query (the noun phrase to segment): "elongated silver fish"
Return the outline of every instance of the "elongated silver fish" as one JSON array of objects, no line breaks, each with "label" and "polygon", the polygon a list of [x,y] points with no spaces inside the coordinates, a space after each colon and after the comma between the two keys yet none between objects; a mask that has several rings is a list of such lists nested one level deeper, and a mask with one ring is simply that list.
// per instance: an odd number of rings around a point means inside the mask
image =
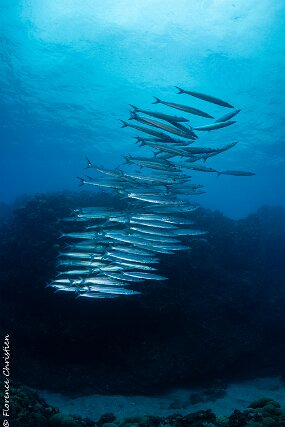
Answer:
[{"label": "elongated silver fish", "polygon": [[190,147],[186,147],[185,146],[184,151],[192,155],[195,154],[210,153],[218,151],[218,149],[217,148],[205,147],[196,147],[192,146]]},{"label": "elongated silver fish", "polygon": [[173,108],[190,113],[191,114],[200,116],[208,118],[214,118],[210,115],[202,111],[192,107],[179,104],[170,102],[163,101],[156,97],[153,98],[155,98],[155,102],[152,103],[155,104],[160,103],[170,107]]},{"label": "elongated silver fish", "polygon": [[228,121],[229,120],[236,115],[242,110],[238,109],[236,110],[235,110],[215,120],[215,123]]},{"label": "elongated silver fish", "polygon": [[131,282],[143,282],[144,280],[145,279],[136,278],[138,277],[127,276],[124,272],[120,273],[105,272],[104,274],[107,275],[107,276],[117,280]]},{"label": "elongated silver fish", "polygon": [[198,206],[179,206],[179,209],[176,208],[178,207],[168,206],[163,206],[153,205],[151,206],[144,206],[143,209],[145,211],[150,211],[153,213],[164,213],[166,212],[170,214],[170,213],[175,215],[176,214],[186,213],[196,211],[194,210],[198,209]]},{"label": "elongated silver fish", "polygon": [[[125,178],[131,178],[129,179],[133,182],[137,182],[137,181],[145,183],[152,183],[153,185],[162,184],[170,184],[174,183],[179,179],[175,177],[161,176],[148,176],[142,175],[128,174],[124,173]],[[182,178],[178,180],[181,181],[185,180],[186,182],[186,178]]]},{"label": "elongated silver fish", "polygon": [[82,260],[73,260],[69,259],[71,260],[61,260],[57,262],[57,265],[60,266],[64,266],[71,267],[80,266],[84,267],[93,268],[104,266],[104,264],[103,262],[99,262]]},{"label": "elongated silver fish", "polygon": [[204,154],[202,154],[200,158],[205,160],[203,161],[205,161],[210,157],[214,156],[218,154],[228,150],[232,148],[239,143],[236,140],[235,142],[228,144],[220,148],[216,151],[212,153]]},{"label": "elongated silver fish", "polygon": [[55,292],[65,291],[70,292],[78,292],[78,287],[74,286],[74,287],[67,285],[68,286],[64,285],[59,285],[53,284],[49,286],[51,286],[51,287],[56,289]]},{"label": "elongated silver fish", "polygon": [[130,193],[140,195],[155,196],[166,195],[168,194],[167,190],[163,191],[161,189],[155,188],[146,188],[142,187],[144,188],[132,188],[130,189],[126,188],[125,190],[118,192],[121,194],[128,194]]},{"label": "elongated silver fish", "polygon": [[112,177],[119,178],[121,173],[119,169],[112,170],[106,169],[103,167],[95,165],[86,157],[87,163],[85,169],[92,168],[101,173]]},{"label": "elongated silver fish", "polygon": [[[131,217],[134,218],[130,220],[130,224],[137,224],[142,226],[158,228],[165,229],[173,229],[176,227],[172,225],[164,222],[164,221],[156,219],[154,220],[145,218],[140,219],[140,217]],[[177,211],[177,210],[178,209],[174,210]]]},{"label": "elongated silver fish", "polygon": [[168,139],[152,138],[144,138],[137,136],[138,137],[134,137],[137,141],[136,143],[143,141],[148,142],[152,142],[162,144],[173,144],[179,146],[186,146],[194,142],[191,140],[185,140],[173,138]]},{"label": "elongated silver fish", "polygon": [[126,127],[130,127],[140,131],[151,135],[157,138],[162,139],[171,139],[171,137],[166,134],[165,134],[162,132],[160,132],[153,130],[152,129],[139,126],[130,124],[125,121],[121,120],[119,120],[123,123],[122,128]]},{"label": "elongated silver fish", "polygon": [[127,164],[130,163],[136,164],[137,166],[150,168],[152,169],[170,171],[176,171],[179,169],[178,168],[171,164],[165,160],[159,159],[139,160],[135,158],[134,158],[129,155],[130,156],[123,156],[125,159]]},{"label": "elongated silver fish", "polygon": [[224,122],[213,123],[213,124],[197,127],[194,128],[194,130],[201,131],[210,131],[218,129],[229,126],[237,122],[235,121],[222,121]]},{"label": "elongated silver fish", "polygon": [[66,246],[71,250],[87,251],[95,251],[99,252],[104,253],[106,248],[105,247],[104,245],[97,245],[96,241],[93,245],[91,241],[90,243],[90,240],[85,241],[88,242],[87,244],[82,241],[79,242],[81,243],[73,243]]},{"label": "elongated silver fish", "polygon": [[[132,219],[139,219],[143,220],[156,221],[176,224],[180,224],[187,225],[185,224],[192,225],[193,223],[193,221],[183,218],[159,215],[155,214],[143,214],[135,216],[133,214]],[[172,229],[174,228],[172,227],[171,227]]]},{"label": "elongated silver fish", "polygon": [[135,277],[140,279],[153,280],[166,280],[169,278],[155,274],[139,272],[132,271],[134,272],[129,272],[123,273],[126,275],[131,277]]},{"label": "elongated silver fish", "polygon": [[100,260],[101,260],[103,255],[102,253],[98,254],[97,253],[79,252],[60,252],[58,256],[61,257],[73,258],[78,259]]},{"label": "elongated silver fish", "polygon": [[123,260],[129,262],[133,262],[145,264],[149,264],[147,263],[153,264],[159,262],[159,259],[154,257],[138,255],[130,254],[128,254],[124,252],[118,252],[114,251],[116,252],[108,252],[105,254],[109,257],[118,259]]},{"label": "elongated silver fish", "polygon": [[208,95],[197,92],[191,91],[187,91],[176,86],[176,87],[178,90],[178,94],[187,94],[192,96],[203,100],[208,102],[216,104],[221,106],[230,108],[234,108],[232,105],[218,98]]},{"label": "elongated silver fish", "polygon": [[207,234],[207,232],[202,230],[184,229],[176,229],[178,230],[173,230],[171,234],[177,236],[187,235],[188,236],[195,236]]},{"label": "elongated silver fish", "polygon": [[171,146],[163,145],[149,142],[141,141],[140,144],[140,146],[148,146],[155,149],[165,152],[169,153],[175,156],[182,156],[187,155],[187,151],[183,150],[183,149]]},{"label": "elongated silver fish", "polygon": [[74,239],[91,239],[89,240],[95,239],[98,237],[98,233],[80,232],[75,232],[71,233],[61,233],[60,238],[65,237],[66,237]]},{"label": "elongated silver fish", "polygon": [[184,163],[180,163],[180,165],[182,168],[186,168],[195,170],[203,172],[218,172],[215,169],[201,165],[196,164],[189,162],[182,162]]},{"label": "elongated silver fish", "polygon": [[154,117],[167,121],[172,122],[188,122],[189,120],[183,117],[179,117],[151,111],[147,110],[141,109],[131,104],[129,105],[135,110],[133,111],[138,112]]},{"label": "elongated silver fish", "polygon": [[125,188],[121,185],[114,183],[110,181],[111,182],[104,181],[106,182],[95,181],[91,179],[93,178],[85,179],[80,177],[76,177],[80,180],[80,182],[79,186],[87,185],[91,185],[97,187],[104,188],[117,189],[121,189]]},{"label": "elongated silver fish", "polygon": [[131,235],[143,240],[144,241],[149,241],[154,243],[155,244],[157,243],[162,244],[175,243],[179,243],[179,240],[175,239],[171,237],[158,236],[145,234],[143,236],[141,233],[137,232]]},{"label": "elongated silver fish", "polygon": [[158,236],[164,236],[166,237],[170,235],[169,230],[167,231],[169,232],[164,232],[156,228],[146,227],[147,228],[139,227],[130,227],[130,231],[131,230],[141,233],[153,235]]},{"label": "elongated silver fish", "polygon": [[192,132],[188,131],[187,132],[185,131],[172,126],[170,126],[160,122],[158,122],[149,118],[142,117],[137,115],[136,113],[132,112],[130,117],[129,120],[135,120],[141,123],[161,129],[169,133],[170,133],[174,134],[178,136],[187,138],[188,134],[192,136]]},{"label": "elongated silver fish", "polygon": [[118,281],[107,277],[105,276],[98,276],[96,277],[89,277],[82,279],[82,284],[90,285],[90,284],[94,285],[98,285],[114,286],[116,287],[121,285],[121,282]]},{"label": "elongated silver fish", "polygon": [[73,270],[65,270],[58,273],[57,276],[64,276],[62,275],[71,276],[80,276],[92,274],[93,270],[91,269],[81,269],[75,270],[75,269]]},{"label": "elongated silver fish", "polygon": [[101,292],[105,294],[120,295],[134,295],[139,294],[139,292],[128,289],[126,289],[122,287],[114,287],[102,286],[90,285],[92,286],[88,286],[88,291],[91,292]]},{"label": "elongated silver fish", "polygon": [[83,291],[84,292],[79,292],[76,297],[77,298],[83,298],[98,299],[102,299],[115,298],[119,296],[119,295],[102,293],[95,293]]},{"label": "elongated silver fish", "polygon": [[161,198],[148,196],[139,195],[131,193],[130,194],[129,192],[128,197],[131,198],[138,200],[156,204],[172,206],[180,206],[185,204],[186,202],[182,200],[169,200]]},{"label": "elongated silver fish", "polygon": [[78,213],[77,216],[79,218],[87,220],[101,219],[105,219],[111,217],[109,216],[116,217],[121,217],[125,216],[125,212],[120,212],[114,213],[110,211],[110,212],[103,213],[105,212],[97,213]]},{"label": "elongated silver fish", "polygon": [[229,170],[227,171],[217,171],[218,176],[223,175],[241,176],[252,176],[256,174],[252,172],[241,171],[235,170]]},{"label": "elongated silver fish", "polygon": [[125,267],[124,270],[124,271],[128,271],[128,269],[134,269],[148,271],[154,271],[157,269],[146,264],[141,264],[129,262],[121,260],[122,261],[118,260],[113,262],[115,263],[114,264]]},{"label": "elongated silver fish", "polygon": [[234,147],[234,146],[239,143],[237,141],[226,145],[222,147],[217,149],[215,152],[202,154],[198,155],[195,155],[195,159],[191,159],[191,162],[189,163],[193,163],[195,161],[197,161],[203,159],[204,161],[204,162],[209,158],[217,155]]},{"label": "elongated silver fish", "polygon": [[111,250],[114,251],[126,252],[127,253],[141,255],[149,256],[154,255],[150,252],[142,249],[138,249],[131,246],[124,246],[119,245],[115,246],[111,246]]},{"label": "elongated silver fish", "polygon": [[135,232],[137,237],[141,237],[145,240],[156,243],[156,242],[161,243],[179,243],[179,240],[169,237],[169,235],[165,236],[165,234],[154,233],[156,232],[151,233],[151,229],[150,231],[148,227],[146,229],[142,229],[138,227],[131,227],[131,230]]}]

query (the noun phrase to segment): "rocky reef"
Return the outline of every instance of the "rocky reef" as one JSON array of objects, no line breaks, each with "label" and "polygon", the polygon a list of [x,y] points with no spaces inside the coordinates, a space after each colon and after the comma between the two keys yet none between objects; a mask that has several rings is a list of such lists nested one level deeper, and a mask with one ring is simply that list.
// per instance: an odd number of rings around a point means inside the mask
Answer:
[{"label": "rocky reef", "polygon": [[162,256],[160,273],[170,278],[167,283],[148,285],[142,295],[125,299],[90,301],[75,300],[71,295],[56,294],[44,284],[55,276],[56,256],[62,242],[58,237],[65,225],[57,219],[69,216],[70,209],[80,206],[110,205],[119,207],[122,202],[107,195],[82,192],[38,195],[25,201],[0,225],[0,333],[10,333],[14,379],[30,386],[68,393],[145,394],[190,384],[269,374],[281,374],[285,372],[284,356],[285,350],[285,211],[281,208],[265,207],[242,220],[232,220],[221,214],[201,208],[191,215],[200,228],[209,231],[206,237],[191,240],[192,250],[172,256]]},{"label": "rocky reef", "polygon": [[279,403],[269,398],[262,398],[253,402],[243,411],[235,410],[229,417],[221,416],[217,416],[210,410],[205,410],[188,414],[184,416],[176,414],[167,417],[151,416],[120,418],[116,418],[112,413],[108,413],[101,416],[99,420],[92,420],[78,416],[61,414],[56,408],[50,406],[33,391],[29,388],[18,384],[11,388],[11,417],[10,422],[13,427],[119,427],[186,427],[190,426],[197,427],[212,427],[216,426],[225,427],[259,427],[263,426],[270,427],[278,427],[285,426],[285,414],[281,409]]}]

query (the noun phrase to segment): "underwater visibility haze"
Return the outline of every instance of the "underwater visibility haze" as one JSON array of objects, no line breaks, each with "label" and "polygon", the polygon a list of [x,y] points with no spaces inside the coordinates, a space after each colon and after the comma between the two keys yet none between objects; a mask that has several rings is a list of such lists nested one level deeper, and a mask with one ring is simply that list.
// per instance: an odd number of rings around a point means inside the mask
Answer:
[{"label": "underwater visibility haze", "polygon": [[[240,1],[152,1],[84,1],[14,1],[3,1],[1,17],[1,142],[1,182],[5,183],[1,191],[1,201],[10,201],[22,194],[77,188],[76,175],[80,174],[84,165],[84,156],[88,156],[101,165],[116,166],[120,163],[122,153],[132,152],[134,148],[128,133],[121,130],[119,119],[128,115],[128,103],[142,108],[152,102],[153,96],[175,102],[175,85],[228,100],[242,108],[237,125],[210,136],[214,142],[223,143],[238,139],[240,147],[211,161],[211,167],[220,168],[253,170],[256,174],[254,180],[238,180],[234,177],[222,177],[218,180],[204,176],[207,192],[200,201],[207,207],[218,209],[235,218],[244,216],[264,204],[284,204],[284,145],[283,141],[284,79],[282,71],[284,67],[284,4],[282,0]],[[221,111],[212,105],[208,110],[215,118]],[[192,105],[201,108],[201,103],[192,99]]]},{"label": "underwater visibility haze", "polygon": [[0,45],[0,145],[0,332],[5,337],[6,359],[11,347],[11,388],[0,395],[10,405],[15,426],[56,425],[121,427],[198,426],[285,426],[285,380],[285,147],[284,143],[285,79],[285,3],[281,0],[143,0],[70,1],[64,0],[4,0],[0,7],[1,34]]}]

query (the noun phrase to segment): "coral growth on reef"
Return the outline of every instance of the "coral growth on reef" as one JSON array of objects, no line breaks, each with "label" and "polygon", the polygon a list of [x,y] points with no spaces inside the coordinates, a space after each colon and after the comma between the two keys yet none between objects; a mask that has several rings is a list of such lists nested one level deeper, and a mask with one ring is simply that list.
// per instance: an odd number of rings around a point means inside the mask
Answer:
[{"label": "coral growth on reef", "polygon": [[184,416],[176,414],[167,417],[151,416],[116,418],[112,413],[104,414],[97,420],[92,420],[73,415],[65,415],[60,413],[57,409],[50,406],[32,390],[21,385],[15,385],[11,390],[11,418],[10,422],[13,427],[115,427],[209,427],[263,427],[285,427],[285,414],[278,403],[268,398],[262,398],[251,403],[244,411],[234,410],[232,414],[228,417],[222,416],[217,416],[210,410],[206,410],[190,413]]}]

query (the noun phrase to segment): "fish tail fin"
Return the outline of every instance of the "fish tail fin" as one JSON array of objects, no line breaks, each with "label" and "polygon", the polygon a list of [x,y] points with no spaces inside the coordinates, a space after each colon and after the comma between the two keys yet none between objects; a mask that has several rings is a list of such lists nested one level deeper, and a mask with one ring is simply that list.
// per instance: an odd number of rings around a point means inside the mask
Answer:
[{"label": "fish tail fin", "polygon": [[136,141],[135,143],[136,143],[140,142],[144,139],[138,136],[132,137],[137,140]]},{"label": "fish tail fin", "polygon": [[155,100],[152,104],[162,103],[160,102],[162,101],[158,98],[154,96]]},{"label": "fish tail fin", "polygon": [[178,93],[176,94],[180,94],[184,93],[184,90],[182,88],[175,86],[175,87],[178,91]]},{"label": "fish tail fin", "polygon": [[85,184],[85,180],[83,178],[79,177],[76,178],[79,179],[80,183],[79,181],[79,185],[80,187],[84,185]]},{"label": "fish tail fin", "polygon": [[61,232],[59,237],[57,238],[59,239],[67,236],[66,235],[66,234]]},{"label": "fish tail fin", "polygon": [[123,120],[119,120],[124,124],[120,127],[123,128],[128,126],[128,123],[125,121]]},{"label": "fish tail fin", "polygon": [[49,282],[45,282],[45,288],[51,287],[53,282],[51,281]]},{"label": "fish tail fin", "polygon": [[218,171],[217,171],[217,178],[223,173]]},{"label": "fish tail fin", "polygon": [[76,288],[76,280],[78,279],[69,279],[70,285],[71,286],[75,286]]},{"label": "fish tail fin", "polygon": [[87,163],[87,164],[85,168],[84,169],[92,168],[93,166],[92,162],[86,157],[85,156]]},{"label": "fish tail fin", "polygon": [[[64,273],[62,270],[60,273],[59,271],[56,275],[56,277],[58,277],[64,274]],[[46,285],[46,287],[47,287],[47,286]]]},{"label": "fish tail fin", "polygon": [[131,163],[130,160],[131,156],[129,154],[127,155],[121,155],[125,160],[126,161],[122,164],[130,164]]},{"label": "fish tail fin", "polygon": [[114,169],[114,171],[118,172],[121,177],[123,175],[123,171],[121,170],[119,165]]},{"label": "fish tail fin", "polygon": [[138,117],[135,111],[130,111],[130,116],[128,120],[133,120],[137,118]]},{"label": "fish tail fin", "polygon": [[93,179],[92,177],[88,176],[87,175],[87,179],[90,181],[94,180]]},{"label": "fish tail fin", "polygon": [[138,112],[139,110],[139,108],[131,104],[128,104],[135,110],[133,111]]}]

